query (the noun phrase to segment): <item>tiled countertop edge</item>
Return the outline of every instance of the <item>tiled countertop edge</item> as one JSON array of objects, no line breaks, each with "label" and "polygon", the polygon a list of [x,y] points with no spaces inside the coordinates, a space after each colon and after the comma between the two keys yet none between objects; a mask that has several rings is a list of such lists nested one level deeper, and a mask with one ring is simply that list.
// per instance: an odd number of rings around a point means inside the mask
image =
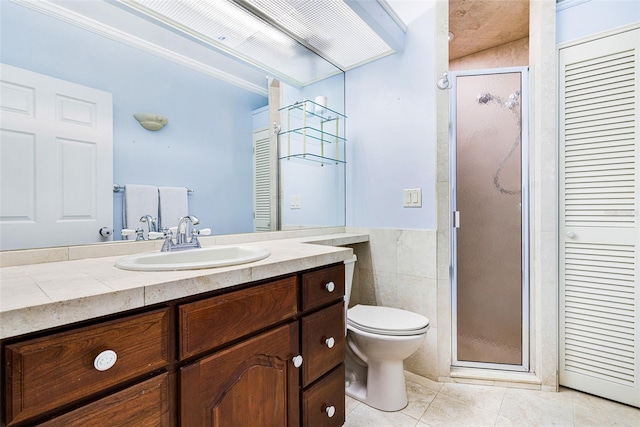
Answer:
[{"label": "tiled countertop edge", "polygon": [[[29,303],[14,309],[3,310],[0,314],[0,335],[2,339],[151,305],[187,296],[292,273],[342,261],[351,257],[352,250],[348,248],[328,248],[318,251],[300,244],[315,244],[327,246],[339,246],[360,243],[368,241],[368,235],[357,233],[335,233],[329,234],[273,240],[255,241],[251,244],[270,246],[273,255],[264,260],[248,264],[216,269],[162,273],[149,273],[133,272],[142,283],[138,286],[133,285],[125,289],[112,289],[106,292],[102,291],[92,295],[80,296],[52,302],[44,293],[36,293],[25,295]],[[70,261],[70,265],[81,263],[99,263],[103,265],[112,265],[119,256],[115,256],[93,261]]]}]

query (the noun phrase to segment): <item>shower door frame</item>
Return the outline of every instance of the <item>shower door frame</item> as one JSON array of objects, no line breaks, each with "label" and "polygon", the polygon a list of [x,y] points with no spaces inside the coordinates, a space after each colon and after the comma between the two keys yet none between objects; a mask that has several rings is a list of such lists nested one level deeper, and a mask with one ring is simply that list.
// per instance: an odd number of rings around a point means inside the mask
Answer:
[{"label": "shower door frame", "polygon": [[[529,169],[529,67],[507,67],[490,69],[455,71],[450,72],[450,127],[449,132],[450,154],[450,194],[451,216],[451,243],[450,266],[452,317],[452,356],[451,367],[479,368],[508,371],[530,372],[530,366],[530,254]],[[456,213],[457,183],[457,77],[505,74],[512,74],[521,73],[520,97],[521,115],[521,215],[522,262],[522,364],[518,365],[472,361],[464,361],[458,360],[457,323],[457,226],[456,221],[463,222]]]}]

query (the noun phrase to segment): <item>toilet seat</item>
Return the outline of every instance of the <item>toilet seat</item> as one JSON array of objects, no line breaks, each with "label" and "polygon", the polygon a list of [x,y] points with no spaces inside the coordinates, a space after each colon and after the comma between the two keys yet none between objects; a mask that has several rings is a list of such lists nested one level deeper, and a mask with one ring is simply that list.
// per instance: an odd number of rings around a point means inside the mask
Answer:
[{"label": "toilet seat", "polygon": [[359,330],[374,334],[394,336],[405,336],[425,334],[429,327],[429,319],[419,314],[404,310],[389,307],[385,307],[364,305],[357,305],[347,310],[347,325]]}]

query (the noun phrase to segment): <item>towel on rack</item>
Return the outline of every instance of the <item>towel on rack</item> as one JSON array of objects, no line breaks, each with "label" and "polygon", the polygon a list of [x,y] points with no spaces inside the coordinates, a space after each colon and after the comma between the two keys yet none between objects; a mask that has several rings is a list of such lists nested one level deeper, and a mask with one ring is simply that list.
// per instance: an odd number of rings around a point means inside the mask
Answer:
[{"label": "towel on rack", "polygon": [[168,228],[177,226],[179,218],[189,215],[188,202],[188,195],[186,187],[159,187],[159,198],[160,202],[159,213],[159,226]]},{"label": "towel on rack", "polygon": [[158,195],[158,186],[127,184],[125,186],[123,209],[123,222],[124,228],[132,229],[143,228],[145,231],[144,235],[146,240],[148,233],[148,226],[143,225],[140,221],[140,218],[145,215],[150,215],[154,217],[158,217],[158,208],[159,204]]}]

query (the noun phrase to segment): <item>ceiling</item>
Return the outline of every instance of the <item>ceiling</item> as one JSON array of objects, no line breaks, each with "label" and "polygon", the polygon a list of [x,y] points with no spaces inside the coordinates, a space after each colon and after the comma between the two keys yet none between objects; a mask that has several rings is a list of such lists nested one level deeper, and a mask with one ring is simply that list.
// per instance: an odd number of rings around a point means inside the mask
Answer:
[{"label": "ceiling", "polygon": [[455,34],[449,45],[449,59],[453,60],[497,46],[527,37],[529,33],[529,0],[449,0],[449,31]]}]

